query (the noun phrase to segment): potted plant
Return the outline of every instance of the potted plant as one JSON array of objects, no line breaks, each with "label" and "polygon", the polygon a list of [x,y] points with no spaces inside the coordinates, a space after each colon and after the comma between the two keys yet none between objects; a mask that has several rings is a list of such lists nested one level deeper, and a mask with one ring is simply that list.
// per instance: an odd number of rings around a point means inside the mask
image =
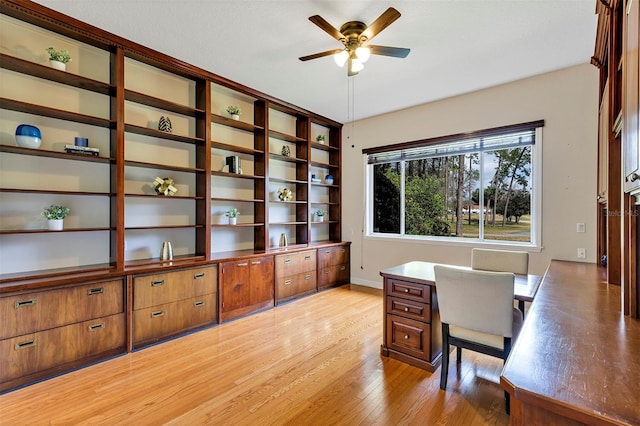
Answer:
[{"label": "potted plant", "polygon": [[229,210],[224,214],[229,218],[229,224],[235,225],[236,223],[237,225],[237,218],[239,214],[239,212],[237,208],[233,208]]},{"label": "potted plant", "polygon": [[323,222],[326,214],[326,211],[322,209],[318,209],[315,213],[316,214],[317,222]]},{"label": "potted plant", "polygon": [[41,215],[48,220],[48,229],[57,231],[63,229],[63,221],[65,217],[69,214],[70,210],[67,206],[54,205],[45,208]]},{"label": "potted plant", "polygon": [[326,136],[324,134],[320,134],[316,136],[316,142],[321,143],[319,144],[324,144],[326,139]]},{"label": "potted plant", "polygon": [[239,120],[239,118],[241,111],[239,107],[237,106],[231,106],[231,105],[227,107],[227,112],[231,115],[232,119],[237,120]]},{"label": "potted plant", "polygon": [[50,66],[54,68],[62,71],[66,71],[66,64],[71,61],[71,58],[68,51],[65,49],[60,50],[56,50],[52,47],[50,47],[45,50],[49,53]]}]

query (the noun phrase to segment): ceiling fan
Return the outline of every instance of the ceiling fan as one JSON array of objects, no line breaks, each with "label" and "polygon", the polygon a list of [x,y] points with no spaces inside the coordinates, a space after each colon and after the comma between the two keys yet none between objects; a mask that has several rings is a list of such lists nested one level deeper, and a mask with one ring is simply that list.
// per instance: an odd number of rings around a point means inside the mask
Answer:
[{"label": "ceiling fan", "polygon": [[339,31],[319,15],[310,16],[309,20],[344,45],[344,49],[335,49],[300,57],[301,62],[332,55],[337,64],[342,67],[348,62],[348,76],[355,75],[364,68],[363,63],[367,61],[371,54],[402,58],[406,57],[411,49],[384,46],[368,45],[369,41],[402,15],[394,8],[390,7],[384,12],[369,26],[359,21],[349,21],[342,25]]}]

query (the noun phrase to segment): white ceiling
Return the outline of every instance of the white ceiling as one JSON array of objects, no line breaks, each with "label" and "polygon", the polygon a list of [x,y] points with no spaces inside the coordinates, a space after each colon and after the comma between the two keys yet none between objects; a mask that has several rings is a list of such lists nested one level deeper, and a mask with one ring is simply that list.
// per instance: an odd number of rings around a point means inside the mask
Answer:
[{"label": "white ceiling", "polygon": [[[118,35],[319,114],[341,122],[365,118],[579,64],[588,63],[593,52],[596,28],[595,0],[418,0],[409,1],[232,0],[37,0],[41,4]],[[297,57],[341,47],[339,43],[308,20],[309,16],[319,14],[338,29],[345,21],[358,20],[371,24],[389,5],[394,7],[403,15],[375,38],[373,44],[408,48],[412,50],[406,60],[373,55],[358,76],[347,78],[346,68],[337,68],[331,56],[302,63]]]}]

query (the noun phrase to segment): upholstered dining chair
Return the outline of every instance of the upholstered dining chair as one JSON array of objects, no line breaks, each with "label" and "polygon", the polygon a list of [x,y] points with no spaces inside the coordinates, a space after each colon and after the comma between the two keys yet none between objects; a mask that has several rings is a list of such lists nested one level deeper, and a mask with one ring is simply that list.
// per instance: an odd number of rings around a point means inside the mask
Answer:
[{"label": "upholstered dining chair", "polygon": [[[522,316],[519,310],[513,307],[514,293],[514,273],[471,270],[439,265],[434,266],[436,291],[442,327],[442,358],[440,388],[446,390],[451,345],[457,346],[457,363],[461,363],[461,349],[464,348],[506,360],[511,349],[512,341],[517,335],[522,323]],[[506,410],[509,414],[509,394],[505,392]]]},{"label": "upholstered dining chair", "polygon": [[522,251],[497,250],[487,249],[480,249],[476,248],[472,250],[472,259],[471,261],[472,269],[490,271],[511,272],[515,274],[521,274],[526,275],[528,272],[528,267],[529,259],[528,252]]}]

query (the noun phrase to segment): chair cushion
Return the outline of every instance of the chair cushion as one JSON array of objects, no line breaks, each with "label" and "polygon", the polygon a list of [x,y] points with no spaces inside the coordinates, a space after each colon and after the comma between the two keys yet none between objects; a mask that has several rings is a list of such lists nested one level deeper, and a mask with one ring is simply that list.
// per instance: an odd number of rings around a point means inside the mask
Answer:
[{"label": "chair cushion", "polygon": [[[504,350],[504,341],[503,336],[495,335],[479,332],[461,327],[450,325],[449,328],[449,334],[454,337],[465,340]],[[523,322],[523,317],[522,313],[519,309],[514,307],[513,310],[513,332],[512,345],[519,332]]]}]

